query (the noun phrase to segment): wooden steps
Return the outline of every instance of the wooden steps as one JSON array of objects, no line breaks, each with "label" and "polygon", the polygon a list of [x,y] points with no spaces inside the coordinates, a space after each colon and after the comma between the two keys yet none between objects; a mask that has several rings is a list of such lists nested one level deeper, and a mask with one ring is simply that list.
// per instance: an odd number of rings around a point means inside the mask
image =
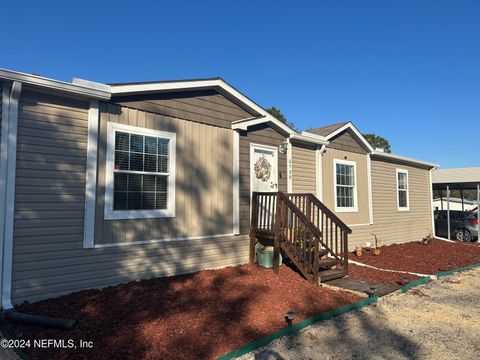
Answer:
[{"label": "wooden steps", "polygon": [[339,262],[337,259],[333,258],[322,258],[324,259],[320,259],[318,264],[319,266],[319,268],[331,268],[331,267],[339,264]]},{"label": "wooden steps", "polygon": [[331,269],[329,270],[324,270],[319,272],[320,280],[320,282],[324,282],[330,280],[337,279],[346,276],[349,272],[343,269]]},{"label": "wooden steps", "polygon": [[255,253],[255,246],[259,242],[266,247],[265,243],[273,244],[273,269],[277,274],[279,270],[278,260],[281,251],[287,256],[308,281],[317,284],[321,282],[340,278],[348,275],[348,236],[353,231],[329,209],[312,194],[285,194],[281,192],[252,192],[252,210],[250,236],[250,252],[249,257],[250,263],[254,263]]}]

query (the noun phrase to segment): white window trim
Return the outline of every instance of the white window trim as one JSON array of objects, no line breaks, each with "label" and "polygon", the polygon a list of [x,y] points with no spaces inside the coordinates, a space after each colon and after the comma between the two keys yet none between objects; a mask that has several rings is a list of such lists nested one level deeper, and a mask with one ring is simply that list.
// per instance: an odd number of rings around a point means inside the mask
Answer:
[{"label": "white window trim", "polygon": [[[410,210],[409,205],[410,207],[409,192],[409,177],[408,170],[396,168],[396,187],[397,207],[398,211],[408,211]],[[398,174],[401,173],[406,174],[407,182],[407,187],[406,191],[407,195],[407,206],[405,207],[400,207],[399,196],[400,188],[399,190]],[[404,191],[406,190],[401,190]]]},{"label": "white window trim", "polygon": [[[104,216],[105,220],[124,219],[137,219],[152,218],[175,217],[175,180],[176,140],[176,134],[174,133],[155,130],[108,122],[107,127],[107,141],[105,185],[105,199]],[[146,136],[152,136],[169,139],[169,161],[168,192],[167,209],[157,210],[113,210],[113,179],[114,167],[115,145],[115,132],[120,131]]]},{"label": "white window trim", "polygon": [[[335,208],[335,212],[358,212],[358,208],[357,185],[357,169],[355,161],[351,161],[336,159],[334,159],[333,164],[334,187],[333,191]],[[337,179],[336,166],[337,164],[350,165],[354,167],[354,185],[353,189],[354,201],[354,207],[337,207]]]}]

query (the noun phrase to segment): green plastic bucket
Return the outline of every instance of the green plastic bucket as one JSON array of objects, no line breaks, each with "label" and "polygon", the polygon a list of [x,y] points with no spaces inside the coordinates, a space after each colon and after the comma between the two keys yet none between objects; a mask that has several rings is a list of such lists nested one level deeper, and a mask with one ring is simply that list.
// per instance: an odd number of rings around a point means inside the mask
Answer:
[{"label": "green plastic bucket", "polygon": [[[273,266],[273,252],[268,250],[267,251],[262,248],[260,248],[256,250],[256,252],[257,264],[263,267],[268,268],[272,268]],[[279,265],[283,264],[282,263],[282,256],[283,255],[279,254]]]}]

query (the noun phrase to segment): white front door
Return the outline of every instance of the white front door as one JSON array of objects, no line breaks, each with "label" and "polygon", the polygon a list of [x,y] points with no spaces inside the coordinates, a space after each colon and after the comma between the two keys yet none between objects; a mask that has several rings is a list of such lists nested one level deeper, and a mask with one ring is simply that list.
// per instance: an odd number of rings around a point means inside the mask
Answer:
[{"label": "white front door", "polygon": [[250,146],[250,161],[251,191],[262,192],[278,192],[278,158],[277,149],[278,148],[264,145],[252,144]]}]

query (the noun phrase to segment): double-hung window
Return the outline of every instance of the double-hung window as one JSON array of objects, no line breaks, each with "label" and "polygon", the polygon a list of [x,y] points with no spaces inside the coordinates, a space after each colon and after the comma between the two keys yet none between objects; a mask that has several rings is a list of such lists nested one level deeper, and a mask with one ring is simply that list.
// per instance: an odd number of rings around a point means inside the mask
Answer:
[{"label": "double-hung window", "polygon": [[134,127],[115,123],[108,123],[107,130],[106,177],[105,202],[105,219],[124,219],[170,217],[175,217],[175,147],[176,137],[174,133]]},{"label": "double-hung window", "polygon": [[409,211],[409,199],[408,176],[408,170],[396,169],[397,185],[397,206],[399,211]]},{"label": "double-hung window", "polygon": [[356,163],[351,161],[341,160],[335,159],[334,162],[335,204],[335,210],[338,212],[354,212],[358,211],[357,202],[356,175]]}]

